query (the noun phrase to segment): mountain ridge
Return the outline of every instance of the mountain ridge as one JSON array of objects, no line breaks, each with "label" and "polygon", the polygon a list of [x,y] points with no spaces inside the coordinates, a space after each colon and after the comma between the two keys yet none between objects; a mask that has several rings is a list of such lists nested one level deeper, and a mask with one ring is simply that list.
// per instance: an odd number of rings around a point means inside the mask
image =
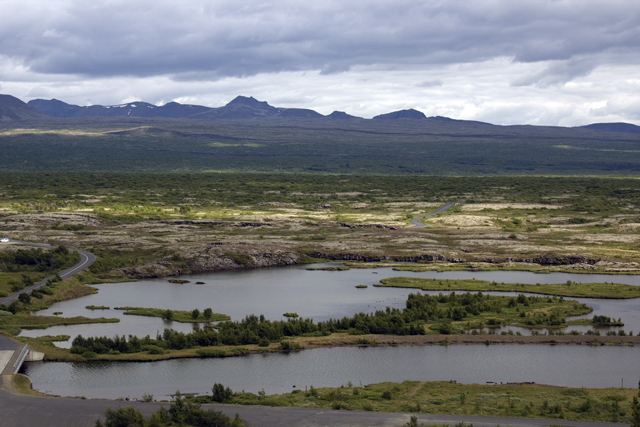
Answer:
[{"label": "mountain ridge", "polygon": [[43,116],[43,114],[33,107],[25,103],[19,99],[11,95],[6,95],[0,94],[0,121],[16,120],[25,119],[39,118]]},{"label": "mountain ridge", "polygon": [[[172,102],[159,106],[141,101],[105,106],[100,105],[84,106],[69,104],[54,98],[50,100],[34,99],[26,103],[11,95],[0,95],[0,121],[44,118],[48,117],[65,118],[100,117],[135,117],[212,120],[218,119],[231,120],[243,120],[259,118],[322,119],[339,120],[368,120],[339,111],[335,111],[325,116],[311,109],[297,108],[281,108],[272,106],[265,101],[260,101],[251,96],[238,96],[224,106],[215,108],[210,107]],[[454,119],[441,116],[428,117],[423,113],[414,109],[406,109],[378,115],[369,120],[388,120],[437,121],[455,124],[465,124],[497,126],[487,122]],[[569,129],[582,129],[603,132],[640,133],[640,126],[623,122],[595,123],[582,126],[568,127],[559,127]]]}]

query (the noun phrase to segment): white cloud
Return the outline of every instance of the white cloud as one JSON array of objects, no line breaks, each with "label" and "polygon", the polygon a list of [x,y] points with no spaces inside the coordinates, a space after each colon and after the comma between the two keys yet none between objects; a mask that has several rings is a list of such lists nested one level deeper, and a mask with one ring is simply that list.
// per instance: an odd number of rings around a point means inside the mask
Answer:
[{"label": "white cloud", "polygon": [[0,3],[0,73],[3,91],[25,99],[54,97],[73,104],[116,104],[128,99],[155,103],[180,102],[220,107],[240,93],[280,106],[316,109],[325,114],[337,110],[368,117],[398,109],[416,108],[430,115],[489,121],[502,124],[521,123],[579,125],[597,120],[638,121],[640,49],[640,3],[621,0],[543,0],[536,2],[515,2],[508,0],[447,1],[375,0],[352,2],[329,0],[324,2],[199,0],[180,2],[165,0],[103,0],[95,3],[76,0],[5,0]]},{"label": "white cloud", "polygon": [[438,79],[434,79],[436,80],[431,80],[420,82],[422,83],[417,84],[418,87],[433,87],[442,86],[443,84],[442,80]]}]

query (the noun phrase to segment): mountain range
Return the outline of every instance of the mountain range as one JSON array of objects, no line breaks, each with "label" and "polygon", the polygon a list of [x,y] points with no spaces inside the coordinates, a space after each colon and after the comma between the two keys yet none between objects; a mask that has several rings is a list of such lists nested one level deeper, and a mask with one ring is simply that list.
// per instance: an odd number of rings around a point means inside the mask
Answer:
[{"label": "mountain range", "polygon": [[[13,120],[36,119],[45,117],[68,118],[97,117],[128,117],[213,120],[219,119],[240,120],[263,118],[322,119],[345,120],[367,120],[339,111],[335,111],[325,116],[311,109],[274,107],[264,101],[259,101],[252,97],[238,96],[223,107],[216,108],[172,102],[159,106],[145,102],[133,102],[108,106],[97,105],[87,106],[80,106],[66,103],[56,99],[35,99],[26,103],[10,95],[0,95],[0,121]],[[453,119],[439,116],[428,117],[423,113],[414,109],[406,109],[375,116],[372,120],[425,120],[464,124],[495,126],[485,122]],[[599,131],[633,133],[640,133],[640,126],[628,123],[596,123],[577,127]]]},{"label": "mountain range", "polygon": [[144,102],[134,102],[109,106],[94,105],[86,107],[68,104],[55,99],[50,100],[38,99],[29,101],[28,105],[44,115],[61,118],[94,117],[98,116],[107,117],[120,117],[124,116],[135,117],[166,118],[181,119],[185,118],[194,119],[230,119],[237,120],[257,118],[283,117],[306,118],[317,118],[358,119],[343,112],[333,112],[330,116],[325,116],[313,110],[294,108],[280,108],[274,107],[263,101],[259,101],[252,97],[238,96],[226,105],[218,108],[213,108],[196,105],[180,104],[176,102],[172,102],[159,106]]}]

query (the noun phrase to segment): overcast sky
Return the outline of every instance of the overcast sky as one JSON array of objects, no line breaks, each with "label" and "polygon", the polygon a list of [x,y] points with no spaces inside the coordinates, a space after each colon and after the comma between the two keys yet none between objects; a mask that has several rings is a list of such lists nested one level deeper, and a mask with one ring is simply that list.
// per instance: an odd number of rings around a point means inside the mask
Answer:
[{"label": "overcast sky", "polygon": [[182,2],[171,0],[0,0],[0,93],[11,94],[23,100],[56,98],[75,105],[108,105],[141,100],[160,105],[171,101],[219,107],[239,95],[251,96],[279,107],[311,108],[325,115],[337,110],[364,117],[413,107],[427,114],[486,121],[498,124],[534,124],[572,126],[598,122],[624,121],[640,125],[640,1],[489,0],[445,1],[330,0],[316,1],[190,0]]}]

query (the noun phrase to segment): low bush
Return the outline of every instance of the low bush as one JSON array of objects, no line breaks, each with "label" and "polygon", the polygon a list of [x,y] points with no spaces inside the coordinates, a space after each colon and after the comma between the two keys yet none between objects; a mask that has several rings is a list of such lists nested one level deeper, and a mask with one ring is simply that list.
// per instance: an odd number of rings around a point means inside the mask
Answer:
[{"label": "low bush", "polygon": [[164,354],[164,350],[161,348],[155,345],[146,345],[142,347],[142,351],[148,351],[150,355],[151,354],[159,355]]},{"label": "low bush", "polygon": [[270,345],[270,341],[266,338],[262,338],[259,342],[258,345],[261,347],[268,347]]},{"label": "low bush", "polygon": [[224,357],[226,356],[226,352],[222,350],[217,349],[205,348],[195,350],[197,354],[203,357]]},{"label": "low bush", "polygon": [[280,344],[280,349],[283,350],[290,351],[301,350],[301,346],[298,343],[289,341],[281,341]]}]

